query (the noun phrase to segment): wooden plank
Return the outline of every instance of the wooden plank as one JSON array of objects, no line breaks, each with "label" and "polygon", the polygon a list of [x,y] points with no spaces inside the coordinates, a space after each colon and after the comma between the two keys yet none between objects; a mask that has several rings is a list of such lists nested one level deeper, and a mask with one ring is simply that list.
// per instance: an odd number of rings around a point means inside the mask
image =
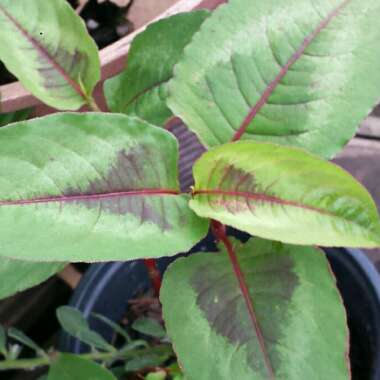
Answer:
[{"label": "wooden plank", "polygon": [[[367,188],[372,195],[380,211],[380,141],[357,138],[355,138],[347,145],[343,152],[334,159],[334,162],[338,164],[347,170]],[[375,250],[365,250],[368,256],[379,270],[380,272],[380,249]]]},{"label": "wooden plank", "polygon": [[380,141],[374,141],[365,139],[355,138],[345,148],[333,161],[337,163],[348,171],[364,185],[373,196],[380,210],[380,164],[379,166],[380,158]]},{"label": "wooden plank", "polygon": [[359,131],[359,136],[368,137],[376,137],[380,139],[380,115],[376,116],[375,110],[374,113],[370,116],[363,122],[361,127]]},{"label": "wooden plank", "polygon": [[134,0],[128,12],[128,19],[132,24],[134,28],[138,29],[146,24],[153,19],[159,14],[165,11],[176,3],[177,0],[159,0],[161,1],[153,0]]}]

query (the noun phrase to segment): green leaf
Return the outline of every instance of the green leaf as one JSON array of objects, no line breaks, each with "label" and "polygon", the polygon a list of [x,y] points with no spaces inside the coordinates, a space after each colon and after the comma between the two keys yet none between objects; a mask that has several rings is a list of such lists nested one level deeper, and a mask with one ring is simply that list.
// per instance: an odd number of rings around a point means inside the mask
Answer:
[{"label": "green leaf", "polygon": [[175,375],[173,378],[173,380],[186,380],[184,376],[181,374],[177,374],[179,375]]},{"label": "green leaf", "polygon": [[1,280],[0,285],[0,299],[6,298],[17,292],[19,292],[34,286],[46,280],[53,275],[61,270],[65,267],[65,263],[38,263],[26,261],[6,259],[2,257],[0,260],[0,276]]},{"label": "green leaf", "polygon": [[16,360],[20,356],[23,346],[19,344],[10,344],[9,347],[9,349],[7,357],[8,360]]},{"label": "green leaf", "polygon": [[7,346],[7,342],[6,333],[4,328],[0,323],[0,354],[2,354],[5,358],[7,355],[7,351],[8,353]]},{"label": "green leaf", "polygon": [[194,166],[195,186],[190,206],[198,215],[215,219],[221,222],[260,237],[296,244],[328,246],[375,247],[380,246],[380,223],[376,206],[366,189],[349,174],[337,166],[296,148],[290,148],[272,144],[249,141],[241,141],[216,148],[203,155]]},{"label": "green leaf", "polygon": [[71,335],[77,338],[83,342],[93,347],[107,351],[111,352],[115,350],[113,346],[108,343],[103,337],[96,332],[91,330],[87,321],[83,315],[80,311],[74,308],[67,306],[61,306],[56,311],[58,320],[61,325],[63,329]]},{"label": "green leaf", "polygon": [[160,323],[157,320],[150,318],[143,317],[138,319],[132,324],[132,328],[136,331],[137,331],[143,334],[157,338],[163,338],[167,335],[164,329]]},{"label": "green leaf", "polygon": [[129,51],[127,68],[119,75],[106,81],[104,88],[109,109],[116,112],[136,115],[156,125],[163,125],[172,114],[166,105],[166,99],[167,95],[166,86],[173,73],[173,68],[182,55],[185,47],[190,41],[192,37],[209,14],[209,12],[203,10],[189,13],[178,14],[150,25],[147,29],[135,38]]},{"label": "green leaf", "polygon": [[122,336],[128,343],[131,339],[127,332],[119,325],[108,318],[102,315],[96,313],[92,313],[92,316],[96,319],[100,320],[101,321],[105,324],[107,325],[113,330],[121,336]]},{"label": "green leaf", "polygon": [[177,362],[174,363],[166,368],[172,377],[180,375],[182,375],[182,371]]},{"label": "green leaf", "polygon": [[116,380],[112,373],[103,367],[93,362],[79,357],[71,354],[60,354],[58,360],[52,363],[48,376],[48,380]]},{"label": "green leaf", "polygon": [[139,258],[168,256],[187,251],[207,233],[208,221],[200,219],[188,206],[189,194],[179,194],[178,173],[178,144],[174,137],[163,129],[151,126],[135,118],[119,115],[90,113],[86,114],[65,113],[19,123],[0,129],[0,224],[1,256],[37,261],[95,261],[130,260]]},{"label": "green leaf", "polygon": [[[346,323],[345,311],[327,260],[322,252],[315,248],[292,246],[253,238],[245,246],[235,243],[233,249],[238,251],[233,255],[243,274],[238,277],[232,267],[226,252],[214,253],[201,253],[175,261],[165,273],[161,297],[166,325],[185,375],[190,380],[207,380],[211,379],[226,380],[263,380],[284,379],[288,380],[323,379],[346,380],[350,379],[348,357],[348,329]],[[240,280],[246,285],[246,293],[239,285]],[[253,310],[249,311],[249,302]]]},{"label": "green leaf", "polygon": [[169,105],[174,114],[180,117],[190,129],[196,132],[205,146],[212,147],[240,137],[303,147],[321,156],[331,157],[349,141],[359,124],[377,103],[380,96],[380,71],[372,69],[380,66],[380,52],[377,47],[380,36],[378,25],[380,14],[380,3],[376,0],[333,0],[329,1],[295,0],[280,2],[273,0],[230,0],[227,5],[219,7],[205,22],[185,51],[185,56],[175,68],[174,78],[169,85]]},{"label": "green leaf", "polygon": [[152,372],[148,374],[145,376],[145,380],[164,380],[168,377],[166,377],[166,372],[164,371],[160,371],[156,372]]},{"label": "green leaf", "polygon": [[115,377],[120,380],[124,380],[125,376],[125,372],[124,366],[120,365],[118,366],[113,366],[110,370]]},{"label": "green leaf", "polygon": [[148,348],[149,346],[148,342],[146,340],[140,339],[138,340],[134,340],[122,347],[121,351],[124,352],[132,351],[138,348]]},{"label": "green leaf", "polygon": [[209,14],[209,12],[203,10],[188,13],[178,14],[151,24],[148,28],[134,39],[129,52],[127,67],[122,73],[106,81],[104,87],[106,97],[109,109],[115,112],[136,115],[156,125],[163,125],[172,114],[166,104],[167,93],[166,89],[168,81],[172,78],[174,65],[179,61],[185,47],[190,41],[192,37]]},{"label": "green leaf", "polygon": [[8,329],[8,336],[13,339],[27,347],[28,347],[38,353],[43,353],[44,351],[42,348],[31,339],[27,336],[21,331],[13,327]]},{"label": "green leaf", "polygon": [[148,368],[152,368],[161,366],[163,363],[169,359],[171,355],[166,353],[167,354],[150,354],[142,355],[131,360],[127,362],[125,366],[125,370],[128,372],[134,372],[142,370]]},{"label": "green leaf", "polygon": [[32,110],[31,108],[27,108],[29,109],[24,109],[19,111],[7,113],[0,113],[0,127],[16,122],[28,119],[31,114]]},{"label": "green leaf", "polygon": [[0,44],[0,58],[4,63],[9,71],[16,76],[27,90],[47,104],[58,109],[77,109],[88,101],[96,84],[100,78],[100,65],[98,53],[95,43],[88,34],[85,25],[66,0],[30,0],[26,1],[0,0],[0,21],[1,25]]},{"label": "green leaf", "polygon": [[179,366],[178,363],[175,363],[170,366],[166,368],[166,369],[172,378],[174,380],[185,380],[185,376],[184,376],[183,372]]}]

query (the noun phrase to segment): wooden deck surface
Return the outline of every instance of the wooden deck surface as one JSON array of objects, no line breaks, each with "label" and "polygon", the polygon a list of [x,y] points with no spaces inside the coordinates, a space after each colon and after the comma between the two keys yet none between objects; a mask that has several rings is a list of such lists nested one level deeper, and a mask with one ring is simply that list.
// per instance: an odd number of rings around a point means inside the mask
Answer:
[{"label": "wooden deck surface", "polygon": [[[374,198],[380,212],[380,118],[375,116],[380,115],[380,107],[364,123],[359,132],[358,137],[352,140],[345,148],[343,152],[338,155],[334,161],[348,171],[362,183],[369,191]],[[374,250],[367,251],[368,255],[380,272],[380,249]]]}]

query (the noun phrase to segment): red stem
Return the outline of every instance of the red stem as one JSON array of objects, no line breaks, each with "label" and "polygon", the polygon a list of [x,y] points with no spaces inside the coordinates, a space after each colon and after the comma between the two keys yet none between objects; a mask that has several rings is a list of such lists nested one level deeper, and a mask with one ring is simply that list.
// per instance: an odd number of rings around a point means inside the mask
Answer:
[{"label": "red stem", "polygon": [[334,216],[330,212],[316,207],[300,203],[295,201],[287,200],[277,197],[261,193],[253,193],[247,192],[233,191],[218,189],[214,189],[212,190],[197,190],[193,191],[193,196],[200,195],[210,195],[221,196],[240,197],[246,200],[250,200],[259,202],[268,203],[278,204],[284,206],[290,206],[304,209],[320,213],[321,214]]},{"label": "red stem", "polygon": [[232,264],[234,272],[238,281],[240,289],[246,305],[248,312],[256,333],[262,353],[263,353],[265,365],[268,371],[270,378],[274,380],[275,378],[274,371],[271,364],[264,337],[262,333],[260,325],[257,319],[252,299],[245,279],[244,274],[241,269],[236,253],[233,246],[226,233],[226,226],[216,221],[212,221],[212,230],[215,237],[224,244],[227,250],[231,264]]},{"label": "red stem", "polygon": [[157,266],[157,263],[155,259],[146,259],[145,258],[144,263],[148,271],[148,274],[155,292],[156,296],[159,296],[162,283],[161,274]]}]

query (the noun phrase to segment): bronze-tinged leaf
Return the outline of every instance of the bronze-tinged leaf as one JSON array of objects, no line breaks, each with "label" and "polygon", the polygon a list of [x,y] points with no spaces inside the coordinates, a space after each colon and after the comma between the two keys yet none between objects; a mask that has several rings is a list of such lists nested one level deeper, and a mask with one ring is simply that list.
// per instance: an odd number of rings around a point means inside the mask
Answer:
[{"label": "bronze-tinged leaf", "polygon": [[200,216],[215,219],[256,236],[288,243],[327,246],[345,246],[374,248],[380,246],[380,222],[376,205],[367,190],[347,172],[335,165],[297,148],[291,148],[273,144],[250,141],[242,141],[224,145],[213,149],[203,155],[194,166],[195,185],[190,206]]},{"label": "bronze-tinged leaf", "polygon": [[100,65],[98,53],[95,43],[88,34],[85,25],[66,0],[0,0],[0,60],[4,62],[8,70],[13,73],[30,92],[47,104],[58,109],[74,110],[88,102],[92,95],[93,90],[100,77]]},{"label": "bronze-tinged leaf", "polygon": [[180,194],[178,180],[178,150],[177,141],[169,132],[145,123],[138,119],[120,115],[88,113],[78,114],[65,113],[15,124],[0,129],[0,233],[2,244],[0,255],[21,259],[43,261],[106,261],[168,256],[187,251],[207,233],[208,221],[198,217],[188,206],[189,194]]}]

